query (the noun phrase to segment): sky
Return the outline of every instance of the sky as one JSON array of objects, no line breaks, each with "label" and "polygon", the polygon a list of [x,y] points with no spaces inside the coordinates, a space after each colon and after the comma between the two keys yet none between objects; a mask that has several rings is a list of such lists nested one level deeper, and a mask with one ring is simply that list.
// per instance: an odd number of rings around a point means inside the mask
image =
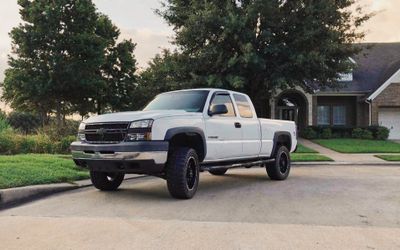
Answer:
[{"label": "sky", "polygon": [[[139,68],[146,68],[147,62],[164,48],[174,48],[169,42],[173,35],[172,28],[167,25],[162,18],[155,14],[154,10],[161,7],[160,0],[93,0],[99,11],[108,15],[111,19],[121,30],[121,38],[128,39],[132,39],[137,45],[135,53]],[[358,4],[364,7],[368,11],[372,11],[378,13],[362,28],[368,32],[365,42],[400,42],[400,15],[398,14],[400,9],[400,0],[358,0]],[[9,31],[20,23],[17,0],[0,0],[0,83],[4,77],[3,73],[7,66],[7,55],[10,53],[11,41],[8,35]]]}]

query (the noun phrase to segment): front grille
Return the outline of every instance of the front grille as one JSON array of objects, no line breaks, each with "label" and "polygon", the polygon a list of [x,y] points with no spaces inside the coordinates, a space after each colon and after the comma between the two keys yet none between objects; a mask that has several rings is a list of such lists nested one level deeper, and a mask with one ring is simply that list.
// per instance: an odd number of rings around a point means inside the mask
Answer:
[{"label": "front grille", "polygon": [[85,129],[85,138],[88,143],[118,143],[124,140],[126,136],[128,129],[129,123],[96,123],[92,124],[86,124]]}]

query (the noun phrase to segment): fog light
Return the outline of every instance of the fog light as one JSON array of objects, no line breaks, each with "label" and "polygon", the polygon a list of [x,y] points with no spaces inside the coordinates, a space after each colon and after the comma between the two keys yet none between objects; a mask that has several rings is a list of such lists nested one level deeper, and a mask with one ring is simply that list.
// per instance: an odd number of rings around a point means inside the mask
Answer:
[{"label": "fog light", "polygon": [[143,133],[128,133],[127,136],[127,140],[130,141],[138,141],[147,140],[151,140],[151,134],[150,132],[147,132]]}]

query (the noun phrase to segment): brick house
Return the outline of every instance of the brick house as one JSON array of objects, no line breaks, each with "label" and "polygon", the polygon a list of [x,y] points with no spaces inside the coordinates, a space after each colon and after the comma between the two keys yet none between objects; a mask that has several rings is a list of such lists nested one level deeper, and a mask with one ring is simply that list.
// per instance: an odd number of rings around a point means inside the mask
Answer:
[{"label": "brick house", "polygon": [[384,126],[390,129],[389,139],[400,139],[400,43],[377,43],[373,44],[361,44],[356,46],[363,46],[363,51],[357,56],[350,59],[357,65],[352,73],[342,75],[341,81],[344,87],[339,90],[315,90],[312,94],[306,93],[301,89],[291,89],[277,92],[274,99],[270,101],[271,114],[271,118],[296,121],[300,129],[310,126],[321,126],[364,127],[371,125],[379,125]]}]

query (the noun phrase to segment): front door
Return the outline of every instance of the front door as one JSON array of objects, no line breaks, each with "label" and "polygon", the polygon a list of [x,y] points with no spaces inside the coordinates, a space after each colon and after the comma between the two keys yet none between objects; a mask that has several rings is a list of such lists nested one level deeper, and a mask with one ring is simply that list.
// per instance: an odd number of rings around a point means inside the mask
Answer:
[{"label": "front door", "polygon": [[210,107],[220,104],[225,104],[228,110],[228,113],[220,115],[215,115],[205,118],[207,146],[207,161],[214,160],[236,158],[242,156],[242,131],[239,119],[235,111],[231,97],[228,93],[222,92],[224,93],[217,94],[213,97],[210,103]]}]

